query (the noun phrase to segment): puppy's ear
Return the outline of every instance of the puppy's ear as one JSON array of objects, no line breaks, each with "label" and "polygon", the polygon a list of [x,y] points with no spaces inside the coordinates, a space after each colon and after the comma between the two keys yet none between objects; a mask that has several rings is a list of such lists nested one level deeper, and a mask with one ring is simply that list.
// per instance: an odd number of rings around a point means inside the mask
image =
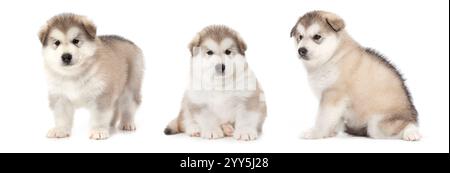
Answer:
[{"label": "puppy's ear", "polygon": [[198,48],[200,45],[199,46],[200,42],[200,34],[197,34],[191,41],[188,46],[189,49],[192,57],[198,53]]},{"label": "puppy's ear", "polygon": [[291,38],[295,35],[298,23],[296,25],[295,24],[291,30],[290,35]]},{"label": "puppy's ear", "polygon": [[192,57],[193,57],[200,53],[201,49],[200,47],[196,46],[197,47],[193,47],[191,53]]},{"label": "puppy's ear", "polygon": [[247,49],[247,45],[246,44],[243,40],[238,34],[236,37],[236,40],[239,51],[239,53],[245,56],[245,53]]},{"label": "puppy's ear", "polygon": [[46,26],[43,26],[40,30],[38,34],[39,39],[42,45],[45,45],[46,44],[48,35],[49,29],[48,25],[44,25]]},{"label": "puppy's ear", "polygon": [[82,21],[82,25],[84,29],[90,38],[91,39],[95,39],[96,35],[96,33],[97,29],[94,23],[88,19],[87,18],[83,18]]},{"label": "puppy's ear", "polygon": [[345,28],[345,25],[344,20],[335,14],[329,13],[327,13],[324,15],[326,23],[336,32],[338,32]]}]

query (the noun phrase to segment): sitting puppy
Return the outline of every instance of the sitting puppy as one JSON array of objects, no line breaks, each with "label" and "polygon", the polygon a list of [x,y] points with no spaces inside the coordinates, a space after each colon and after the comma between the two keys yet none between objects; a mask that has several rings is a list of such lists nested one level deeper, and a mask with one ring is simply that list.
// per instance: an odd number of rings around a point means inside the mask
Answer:
[{"label": "sitting puppy", "polygon": [[53,111],[55,120],[55,127],[50,130],[47,135],[50,138],[62,138],[70,136],[75,108],[86,107],[91,112],[91,126],[90,139],[105,139],[109,137],[109,128],[116,125],[116,122],[120,120],[120,129],[130,131],[135,130],[134,117],[135,111],[141,101],[140,91],[143,74],[143,57],[140,49],[130,41],[118,36],[97,36],[94,24],[82,16],[71,14],[62,14],[52,17],[39,32],[39,38],[42,44],[45,69],[47,74],[49,87],[49,99],[50,107]]},{"label": "sitting puppy", "polygon": [[311,87],[320,101],[319,111],[316,122],[315,127],[303,135],[304,138],[311,139],[323,138],[335,136],[342,127],[350,134],[366,136],[374,138],[396,138],[411,141],[419,140],[421,136],[418,131],[417,118],[417,113],[403,79],[400,74],[392,64],[374,50],[361,47],[358,43],[353,40],[345,30],[344,21],[336,15],[328,12],[320,11],[312,11],[301,17],[292,29],[291,34],[297,44],[298,54],[306,68]]},{"label": "sitting puppy", "polygon": [[255,140],[261,131],[264,120],[266,116],[266,106],[263,93],[253,73],[250,69],[245,58],[246,45],[239,35],[233,30],[225,26],[209,26],[200,31],[188,46],[192,56],[190,85],[184,95],[181,110],[178,117],[169,124],[164,132],[168,135],[184,132],[191,136],[213,139],[231,136],[239,140]]}]

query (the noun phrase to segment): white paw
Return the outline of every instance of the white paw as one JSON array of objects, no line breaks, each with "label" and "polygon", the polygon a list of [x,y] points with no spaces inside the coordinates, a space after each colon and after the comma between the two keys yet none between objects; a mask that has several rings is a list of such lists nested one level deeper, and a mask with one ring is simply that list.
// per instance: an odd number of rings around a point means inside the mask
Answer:
[{"label": "white paw", "polygon": [[205,130],[201,131],[201,137],[205,139],[214,139],[223,138],[224,136],[224,134],[222,130],[220,129],[222,128],[218,128],[214,130]]},{"label": "white paw", "polygon": [[404,130],[403,134],[402,139],[406,141],[416,141],[420,140],[422,136],[421,135],[419,132],[418,128],[414,125],[408,125]]},{"label": "white paw", "polygon": [[49,138],[65,138],[70,136],[70,130],[69,130],[62,128],[53,128],[48,131],[47,136]]},{"label": "white paw", "polygon": [[224,135],[228,137],[233,136],[234,131],[234,127],[230,124],[226,123],[228,124],[225,124],[221,125],[222,129],[224,133]]},{"label": "white paw", "polygon": [[320,139],[324,138],[333,137],[337,135],[337,133],[335,132],[323,133],[313,128],[311,129],[310,129],[302,133],[301,138],[306,139]]},{"label": "white paw", "polygon": [[200,127],[199,129],[198,125],[191,125],[187,127],[186,126],[186,131],[185,133],[192,137],[200,137]]},{"label": "white paw", "polygon": [[245,141],[256,140],[258,138],[258,134],[257,130],[252,130],[236,129],[233,135],[233,137],[237,140],[241,140]]},{"label": "white paw", "polygon": [[313,129],[309,129],[309,130],[302,132],[301,137],[301,138],[306,139],[316,139],[315,137],[317,136],[313,133],[315,133]]},{"label": "white paw", "polygon": [[120,123],[119,128],[120,130],[127,131],[135,131],[136,129],[136,127],[134,123],[133,122],[130,122],[126,123]]},{"label": "white paw", "polygon": [[103,140],[109,138],[109,131],[107,130],[92,130],[90,134],[90,139],[97,140]]}]

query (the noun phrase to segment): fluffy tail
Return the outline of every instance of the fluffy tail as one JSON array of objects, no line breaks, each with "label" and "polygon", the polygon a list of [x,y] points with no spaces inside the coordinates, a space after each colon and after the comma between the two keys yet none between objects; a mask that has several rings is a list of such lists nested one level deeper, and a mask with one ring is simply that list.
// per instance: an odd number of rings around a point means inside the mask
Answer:
[{"label": "fluffy tail", "polygon": [[168,135],[172,135],[176,134],[181,133],[179,126],[179,117],[177,117],[177,118],[171,121],[167,126],[164,131],[165,134]]}]

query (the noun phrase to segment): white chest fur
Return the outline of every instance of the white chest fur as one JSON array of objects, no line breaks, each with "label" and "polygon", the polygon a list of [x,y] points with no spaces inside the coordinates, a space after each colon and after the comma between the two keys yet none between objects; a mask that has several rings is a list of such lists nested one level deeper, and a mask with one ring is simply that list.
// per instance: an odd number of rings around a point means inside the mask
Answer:
[{"label": "white chest fur", "polygon": [[205,109],[221,119],[223,121],[234,121],[236,113],[241,110],[245,109],[245,101],[254,93],[251,91],[187,91],[186,95],[192,103],[206,106]]},{"label": "white chest fur", "polygon": [[76,107],[83,106],[93,101],[102,93],[104,89],[104,85],[105,85],[103,81],[96,77],[86,77],[75,80],[73,79],[67,79],[54,77],[50,76],[48,79],[49,87],[49,94],[62,96],[66,98],[72,102]]},{"label": "white chest fur", "polygon": [[331,65],[326,65],[309,72],[308,75],[309,82],[312,89],[316,97],[320,98],[321,95],[323,91],[330,87],[338,79],[339,73],[338,67],[334,65],[330,64]]}]

